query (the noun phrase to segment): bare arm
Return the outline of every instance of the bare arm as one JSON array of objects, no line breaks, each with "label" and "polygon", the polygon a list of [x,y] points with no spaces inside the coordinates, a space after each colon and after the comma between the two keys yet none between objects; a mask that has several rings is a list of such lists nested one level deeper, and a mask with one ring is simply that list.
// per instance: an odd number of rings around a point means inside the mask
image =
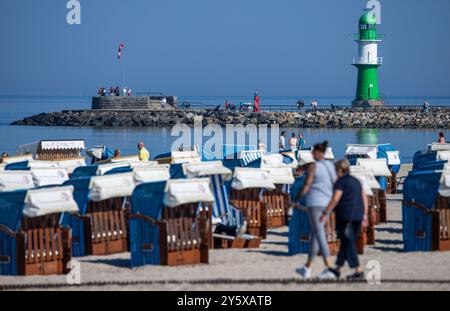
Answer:
[{"label": "bare arm", "polygon": [[361,192],[362,193],[364,208],[364,215],[363,224],[365,227],[368,223],[367,224],[368,219],[368,215],[369,207],[368,199],[367,195],[365,195],[363,188]]},{"label": "bare arm", "polygon": [[343,194],[343,191],[341,190],[335,190],[333,194],[333,196],[329,204],[326,209],[325,213],[328,215],[332,213],[332,212],[336,207],[341,199]]}]

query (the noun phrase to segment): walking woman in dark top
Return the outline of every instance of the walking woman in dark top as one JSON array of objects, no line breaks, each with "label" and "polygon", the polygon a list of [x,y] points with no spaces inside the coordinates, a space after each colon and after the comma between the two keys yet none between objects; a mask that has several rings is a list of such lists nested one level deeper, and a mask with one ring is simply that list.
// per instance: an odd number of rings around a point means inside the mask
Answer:
[{"label": "walking woman in dark top", "polygon": [[331,201],[322,216],[320,221],[325,221],[328,215],[335,211],[337,233],[340,240],[340,249],[336,261],[336,265],[335,269],[329,269],[339,278],[341,269],[347,260],[350,267],[355,269],[355,273],[346,278],[354,280],[364,278],[364,273],[360,265],[357,253],[356,243],[361,231],[361,227],[367,227],[368,203],[367,197],[364,193],[363,188],[358,179],[350,175],[350,163],[346,160],[341,160],[336,163],[336,170],[338,178],[337,182],[335,183],[333,196]]}]

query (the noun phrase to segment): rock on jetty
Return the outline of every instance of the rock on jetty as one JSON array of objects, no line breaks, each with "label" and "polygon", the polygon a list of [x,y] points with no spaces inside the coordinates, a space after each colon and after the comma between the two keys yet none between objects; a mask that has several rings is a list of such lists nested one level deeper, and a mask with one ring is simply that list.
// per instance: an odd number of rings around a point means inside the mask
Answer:
[{"label": "rock on jetty", "polygon": [[68,111],[49,113],[43,113],[14,122],[12,125],[49,126],[96,127],[169,127],[178,123],[193,125],[195,120],[202,120],[203,125],[212,124],[218,124],[222,126],[229,124],[241,124],[245,125],[252,124],[277,124],[281,127],[314,128],[439,128],[445,129],[450,128],[450,109],[434,109],[425,114],[418,109],[385,108],[377,110],[354,110],[350,109],[336,110],[328,110],[297,112],[273,112],[251,113],[235,112],[220,110],[169,110],[157,111],[153,110],[115,111],[96,110]]}]

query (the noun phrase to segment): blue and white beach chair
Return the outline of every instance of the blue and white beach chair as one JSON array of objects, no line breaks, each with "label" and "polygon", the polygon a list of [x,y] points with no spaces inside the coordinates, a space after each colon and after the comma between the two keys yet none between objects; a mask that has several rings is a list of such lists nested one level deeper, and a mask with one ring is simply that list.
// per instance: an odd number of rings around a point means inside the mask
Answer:
[{"label": "blue and white beach chair", "polygon": [[207,177],[199,179],[181,179],[141,184],[134,191],[132,197],[132,212],[130,216],[130,237],[131,267],[146,265],[166,265],[173,266],[187,264],[208,263],[208,252],[211,236],[211,206],[214,201],[214,196],[211,190],[210,181]]},{"label": "blue and white beach chair", "polygon": [[66,266],[71,257],[70,229],[60,225],[60,220],[62,213],[78,213],[78,208],[73,196],[73,187],[53,187],[0,193],[0,275],[34,275],[38,274],[45,275],[66,273]]}]

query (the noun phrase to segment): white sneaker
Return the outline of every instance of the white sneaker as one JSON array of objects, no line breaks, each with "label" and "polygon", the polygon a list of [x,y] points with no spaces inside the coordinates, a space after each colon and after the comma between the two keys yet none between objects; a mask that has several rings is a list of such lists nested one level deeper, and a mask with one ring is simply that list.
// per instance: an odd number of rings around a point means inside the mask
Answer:
[{"label": "white sneaker", "polygon": [[321,280],[334,280],[336,279],[336,275],[331,271],[327,268],[320,274],[318,278]]},{"label": "white sneaker", "polygon": [[311,269],[305,266],[302,267],[297,269],[296,268],[296,273],[297,273],[301,276],[306,279],[309,279],[311,276]]}]

